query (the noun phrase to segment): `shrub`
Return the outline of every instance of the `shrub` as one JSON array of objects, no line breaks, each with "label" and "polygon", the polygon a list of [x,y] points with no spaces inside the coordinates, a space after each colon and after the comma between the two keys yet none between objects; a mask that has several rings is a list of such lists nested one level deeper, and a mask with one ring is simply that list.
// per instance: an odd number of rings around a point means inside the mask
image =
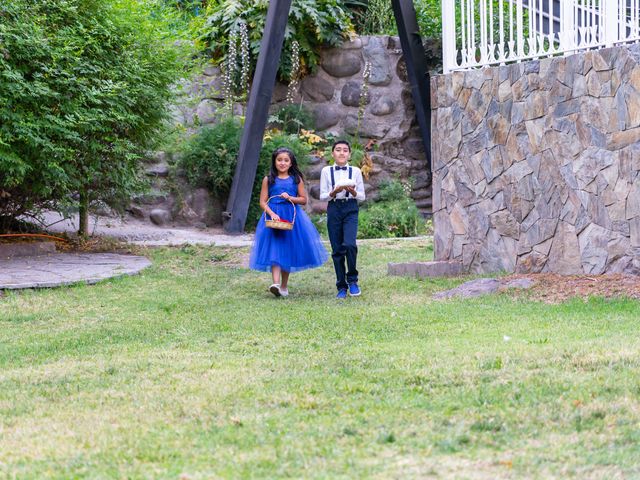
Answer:
[{"label": "shrub", "polygon": [[410,195],[410,185],[404,184],[395,179],[380,186],[380,201],[365,206],[359,213],[359,223],[358,238],[408,237],[418,235],[425,232],[425,223]]},{"label": "shrub", "polygon": [[[204,128],[188,140],[179,162],[179,167],[192,185],[199,187],[206,187],[213,196],[226,203],[231,187],[236,166],[242,129],[242,125],[238,117],[228,117],[216,125]],[[311,149],[304,139],[296,135],[286,134],[279,131],[265,133],[252,193],[252,197],[246,221],[247,228],[253,229],[262,212],[259,205],[259,196],[262,180],[269,173],[272,152],[279,147],[286,147],[292,149],[302,170],[308,162],[308,156]]]},{"label": "shrub", "polygon": [[289,104],[282,107],[273,115],[269,118],[269,122],[286,133],[293,134],[297,134],[301,129],[312,130],[315,128],[313,116],[309,110],[303,104]]},{"label": "shrub", "polygon": [[233,117],[228,117],[213,126],[204,127],[186,142],[185,150],[180,159],[179,165],[189,182],[193,185],[199,187],[206,187],[214,197],[224,201],[228,196],[235,169],[242,130],[242,125],[240,119]]}]

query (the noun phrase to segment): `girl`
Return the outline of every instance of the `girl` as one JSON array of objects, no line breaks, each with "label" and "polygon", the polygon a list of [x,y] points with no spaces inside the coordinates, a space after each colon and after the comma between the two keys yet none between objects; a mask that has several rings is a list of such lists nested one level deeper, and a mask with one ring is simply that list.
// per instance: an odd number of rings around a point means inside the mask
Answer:
[{"label": "girl", "polygon": [[303,174],[299,170],[294,153],[286,148],[278,148],[273,152],[270,173],[263,179],[260,197],[260,206],[272,220],[294,221],[293,230],[282,230],[267,228],[265,222],[265,215],[261,216],[256,229],[255,239],[250,259],[250,268],[262,271],[271,271],[273,283],[268,289],[277,297],[288,297],[288,281],[290,273],[320,266],[328,259],[328,254],[321,241],[319,234],[301,206],[307,203]]}]

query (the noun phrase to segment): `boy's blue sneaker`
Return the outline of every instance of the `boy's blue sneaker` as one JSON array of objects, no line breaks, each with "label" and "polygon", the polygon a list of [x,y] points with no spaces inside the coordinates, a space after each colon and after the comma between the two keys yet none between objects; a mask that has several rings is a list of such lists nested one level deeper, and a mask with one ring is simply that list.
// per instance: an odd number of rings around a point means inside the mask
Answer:
[{"label": "boy's blue sneaker", "polygon": [[345,289],[340,289],[337,294],[336,297],[338,299],[345,299],[347,296],[347,290]]},{"label": "boy's blue sneaker", "polygon": [[353,297],[362,295],[361,294],[361,291],[357,283],[353,283],[349,285],[349,295]]}]

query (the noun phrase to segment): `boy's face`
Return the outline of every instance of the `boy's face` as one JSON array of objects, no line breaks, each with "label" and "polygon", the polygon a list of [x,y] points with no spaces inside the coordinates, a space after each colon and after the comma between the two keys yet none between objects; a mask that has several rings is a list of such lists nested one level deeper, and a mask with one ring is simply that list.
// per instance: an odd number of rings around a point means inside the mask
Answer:
[{"label": "boy's face", "polygon": [[333,157],[337,166],[343,166],[347,164],[350,158],[351,153],[348,145],[344,144],[339,144],[334,147],[332,154]]}]

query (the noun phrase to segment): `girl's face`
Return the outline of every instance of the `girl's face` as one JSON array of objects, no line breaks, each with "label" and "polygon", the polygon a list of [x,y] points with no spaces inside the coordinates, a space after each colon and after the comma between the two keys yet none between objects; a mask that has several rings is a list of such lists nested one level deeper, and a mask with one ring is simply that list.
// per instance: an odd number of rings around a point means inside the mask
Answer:
[{"label": "girl's face", "polygon": [[351,152],[349,146],[345,144],[339,144],[335,146],[332,152],[332,155],[335,161],[335,164],[339,166],[345,166],[349,160]]},{"label": "girl's face", "polygon": [[275,163],[276,169],[279,174],[287,174],[292,164],[291,159],[287,153],[283,152],[284,153],[280,153],[276,156]]}]

